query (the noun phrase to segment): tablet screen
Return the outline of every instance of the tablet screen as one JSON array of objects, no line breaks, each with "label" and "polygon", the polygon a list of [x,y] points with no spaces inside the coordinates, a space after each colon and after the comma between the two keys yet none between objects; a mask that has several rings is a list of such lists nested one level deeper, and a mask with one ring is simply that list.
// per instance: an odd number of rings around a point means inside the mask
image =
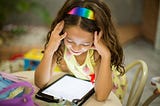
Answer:
[{"label": "tablet screen", "polygon": [[84,80],[79,79],[72,76],[65,75],[65,76],[60,79],[44,90],[41,92],[48,95],[50,95],[57,98],[61,98],[71,101],[74,99],[82,99],[82,97],[84,97],[88,92],[92,90],[94,86],[91,82]]}]

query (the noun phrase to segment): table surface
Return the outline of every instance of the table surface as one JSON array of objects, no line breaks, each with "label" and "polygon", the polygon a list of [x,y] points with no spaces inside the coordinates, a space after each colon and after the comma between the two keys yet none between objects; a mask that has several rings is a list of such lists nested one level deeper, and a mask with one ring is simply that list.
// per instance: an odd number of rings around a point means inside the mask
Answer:
[{"label": "table surface", "polygon": [[[122,106],[121,102],[120,101],[117,97],[113,92],[111,92],[108,98],[108,99],[103,102],[99,102],[95,100],[95,95],[93,95],[82,105],[85,106]],[[35,88],[35,92],[34,93],[33,98],[37,104],[39,104],[41,106],[57,106],[57,104],[53,103],[48,103],[35,98],[35,96],[36,92],[40,89],[36,87],[34,83],[34,71],[20,71],[22,72],[18,72],[12,73],[15,75],[33,84],[34,88]],[[60,72],[55,72],[53,77],[55,78],[53,79],[51,79],[50,83],[54,81],[66,73]]]}]

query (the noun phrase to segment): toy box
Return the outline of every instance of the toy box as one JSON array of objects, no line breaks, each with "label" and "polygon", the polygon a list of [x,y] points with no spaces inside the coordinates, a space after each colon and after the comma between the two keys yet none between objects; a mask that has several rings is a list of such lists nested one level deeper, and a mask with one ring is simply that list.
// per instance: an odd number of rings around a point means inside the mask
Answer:
[{"label": "toy box", "polygon": [[32,49],[25,54],[24,55],[24,70],[35,70],[38,65],[39,64],[41,59],[42,59],[43,55],[44,54],[40,52],[43,50],[39,49]]}]

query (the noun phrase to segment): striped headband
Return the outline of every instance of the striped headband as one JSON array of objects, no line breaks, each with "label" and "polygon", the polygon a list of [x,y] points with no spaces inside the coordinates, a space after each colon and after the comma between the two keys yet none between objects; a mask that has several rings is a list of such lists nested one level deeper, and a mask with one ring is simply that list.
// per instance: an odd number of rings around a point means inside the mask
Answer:
[{"label": "striped headband", "polygon": [[80,7],[76,7],[74,8],[67,13],[71,15],[76,15],[82,17],[92,20],[95,20],[94,13],[92,10],[86,8]]}]

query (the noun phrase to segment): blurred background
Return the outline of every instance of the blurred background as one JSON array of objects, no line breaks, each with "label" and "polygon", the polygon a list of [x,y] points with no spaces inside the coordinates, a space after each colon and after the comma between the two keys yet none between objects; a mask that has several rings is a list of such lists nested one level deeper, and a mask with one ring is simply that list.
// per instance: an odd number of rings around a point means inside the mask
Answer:
[{"label": "blurred background", "polygon": [[[31,70],[36,67],[31,67],[27,68],[28,64],[37,65],[37,61],[39,61],[42,56],[39,52],[38,57],[31,56],[30,52],[38,52],[36,51],[31,51],[34,49],[42,50],[44,46],[46,38],[47,33],[50,27],[52,21],[55,17],[59,9],[63,4],[65,0],[14,0],[8,1],[4,0],[0,0],[0,70],[10,72],[15,72],[25,70]],[[149,70],[149,77],[142,97],[141,104],[150,95],[153,93],[154,87],[151,86],[150,81],[152,77],[156,76],[160,76],[160,70],[159,72],[160,67],[159,62],[160,64],[160,21],[159,0],[103,0],[107,3],[111,10],[114,22],[115,22],[120,41],[123,47],[125,56],[125,64],[128,64],[137,59],[143,59],[148,64]],[[160,98],[157,98],[152,104],[152,106],[158,106],[160,103]],[[38,60],[31,62],[28,60],[33,58]]]}]

